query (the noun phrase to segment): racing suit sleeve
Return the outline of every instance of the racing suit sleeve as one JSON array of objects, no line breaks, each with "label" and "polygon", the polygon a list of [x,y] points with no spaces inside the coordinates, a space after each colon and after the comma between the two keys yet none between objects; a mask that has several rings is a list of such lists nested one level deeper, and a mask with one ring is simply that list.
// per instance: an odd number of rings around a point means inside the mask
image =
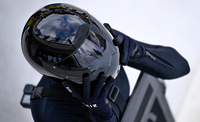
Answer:
[{"label": "racing suit sleeve", "polygon": [[190,69],[188,63],[176,50],[171,47],[167,47],[161,46],[150,45],[136,41],[137,44],[138,42],[138,45],[143,46],[146,50],[145,49],[145,54],[143,57],[139,58],[130,58],[127,65],[133,67],[137,69],[139,69],[152,75],[158,77],[165,79],[172,79],[180,77],[185,75],[189,73]]},{"label": "racing suit sleeve", "polygon": [[[118,31],[113,29],[113,30],[116,35],[120,35],[124,37],[125,37],[123,41],[125,41],[129,40],[130,42],[134,42],[134,43],[139,50],[139,57],[132,57],[130,56],[127,62],[127,65],[131,67],[135,68],[150,74],[156,77],[158,77],[164,79],[172,79],[180,77],[185,75],[189,73],[190,71],[189,65],[186,59],[179,54],[174,48],[170,47],[163,46],[157,45],[153,45],[141,42],[131,38],[128,36]],[[123,50],[125,49],[120,49]]]}]

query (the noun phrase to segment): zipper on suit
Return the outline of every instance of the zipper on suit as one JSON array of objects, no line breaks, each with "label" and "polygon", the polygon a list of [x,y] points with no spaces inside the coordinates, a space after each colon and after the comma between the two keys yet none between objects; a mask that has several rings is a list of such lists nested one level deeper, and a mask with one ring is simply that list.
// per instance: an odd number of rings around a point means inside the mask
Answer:
[{"label": "zipper on suit", "polygon": [[146,56],[151,59],[155,61],[155,62],[160,64],[164,66],[173,70],[175,70],[175,67],[170,64],[162,59],[156,56],[155,56],[148,51],[146,51]]}]

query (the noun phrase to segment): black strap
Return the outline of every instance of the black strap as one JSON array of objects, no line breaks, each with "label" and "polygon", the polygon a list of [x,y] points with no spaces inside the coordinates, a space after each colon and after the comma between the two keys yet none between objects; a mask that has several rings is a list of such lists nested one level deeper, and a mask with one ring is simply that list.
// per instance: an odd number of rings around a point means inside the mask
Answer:
[{"label": "black strap", "polygon": [[[64,88],[49,88],[39,87],[35,87],[33,91],[32,90],[31,99],[36,99],[44,97],[59,97],[72,96],[70,92],[69,92]],[[121,113],[123,113],[124,110],[126,105],[126,102],[121,94],[120,95],[119,88],[116,86],[114,84],[110,92],[109,97],[112,102],[116,103],[119,108]],[[88,121],[89,119],[89,109],[87,108],[85,108],[85,114],[84,121]]]},{"label": "black strap", "polygon": [[124,99],[120,93],[119,92],[117,99],[116,97],[116,101],[115,101],[118,106],[120,109],[120,110],[122,114],[125,108],[126,104],[126,103]]},{"label": "black strap", "polygon": [[65,88],[49,88],[39,87],[35,87],[33,91],[32,90],[31,99],[36,99],[44,97],[60,97],[71,96],[71,92],[70,94]]},{"label": "black strap", "polygon": [[57,96],[58,97],[71,96],[71,93],[69,92],[64,88],[44,88],[42,92],[42,96],[48,97],[55,96],[53,97]]},{"label": "black strap", "polygon": [[123,113],[124,110],[126,105],[126,102],[120,92],[120,89],[115,85],[113,85],[109,94],[109,98],[112,102],[116,103],[119,108],[121,113]]}]

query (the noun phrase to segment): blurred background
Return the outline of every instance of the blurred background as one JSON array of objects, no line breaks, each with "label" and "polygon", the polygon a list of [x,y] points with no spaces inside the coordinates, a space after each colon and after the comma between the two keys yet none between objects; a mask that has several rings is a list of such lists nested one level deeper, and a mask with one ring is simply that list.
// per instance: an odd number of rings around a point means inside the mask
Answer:
[{"label": "blurred background", "polygon": [[[119,30],[137,40],[148,43],[174,47],[178,52],[188,60],[191,70],[190,74],[180,78],[172,80],[164,80],[167,87],[166,92],[166,96],[170,107],[176,122],[200,122],[200,94],[200,83],[199,79],[200,71],[200,54],[199,56],[200,48],[200,6],[200,0],[136,0],[103,0],[99,1],[95,0],[61,0],[57,1],[49,0],[42,1],[42,0],[7,0],[1,1],[0,8],[0,77],[0,122],[33,122],[30,109],[25,109],[20,106],[20,100],[23,93],[24,84],[30,83],[36,85],[42,76],[38,73],[28,64],[23,56],[21,49],[21,36],[22,30],[29,17],[37,10],[47,4],[60,2],[72,4],[86,10],[95,17],[102,23],[108,22],[114,28]],[[129,67],[125,67],[132,88],[134,88],[134,84],[139,74],[139,71]]]}]

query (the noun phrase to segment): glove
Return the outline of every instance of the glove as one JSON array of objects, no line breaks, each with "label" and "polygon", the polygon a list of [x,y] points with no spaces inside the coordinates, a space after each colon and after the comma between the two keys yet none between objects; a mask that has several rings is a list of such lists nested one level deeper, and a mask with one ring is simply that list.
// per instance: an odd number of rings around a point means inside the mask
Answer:
[{"label": "glove", "polygon": [[146,51],[145,52],[145,48],[141,46],[138,44],[137,44],[136,40],[133,39],[118,31],[111,28],[109,24],[105,23],[104,24],[104,25],[109,31],[113,36],[114,38],[113,42],[115,46],[118,46],[120,51],[120,63],[123,65],[127,65],[128,62],[130,57],[135,58],[139,58],[144,56]]},{"label": "glove", "polygon": [[65,81],[62,83],[64,87],[65,87],[71,92],[73,96],[77,97],[80,101],[94,113],[98,115],[103,121],[106,121],[113,117],[114,115],[110,107],[105,103],[106,93],[107,91],[114,82],[115,81],[112,77],[108,77],[108,78],[102,74],[100,74],[100,78],[98,80],[95,88],[94,91],[91,91],[90,78],[89,76],[84,76],[83,79],[83,93],[82,93],[69,82],[67,81]]}]

